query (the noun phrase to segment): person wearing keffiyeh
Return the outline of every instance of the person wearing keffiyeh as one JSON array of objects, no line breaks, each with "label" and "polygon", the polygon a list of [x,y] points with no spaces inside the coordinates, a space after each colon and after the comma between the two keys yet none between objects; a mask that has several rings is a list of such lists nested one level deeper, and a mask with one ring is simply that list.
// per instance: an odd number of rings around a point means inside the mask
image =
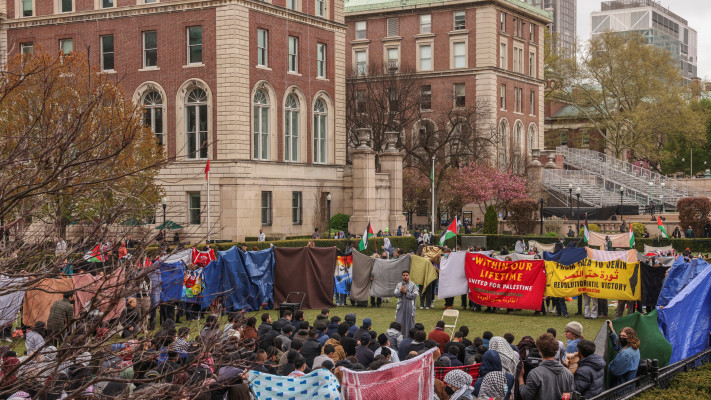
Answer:
[{"label": "person wearing keffiyeh", "polygon": [[507,378],[504,372],[498,371],[492,371],[485,376],[482,383],[478,398],[481,399],[492,399],[490,398],[504,399],[507,395],[509,389],[507,383]]},{"label": "person wearing keffiyeh", "polygon": [[447,386],[445,390],[450,395],[449,400],[469,400],[473,399],[472,388],[471,386],[473,379],[471,375],[461,370],[452,370],[445,375],[444,382]]},{"label": "person wearing keffiyeh", "polygon": [[509,373],[513,376],[515,376],[516,370],[519,360],[519,354],[514,351],[506,340],[502,337],[492,337],[489,343],[489,350],[493,350],[500,354],[501,362],[504,371]]}]

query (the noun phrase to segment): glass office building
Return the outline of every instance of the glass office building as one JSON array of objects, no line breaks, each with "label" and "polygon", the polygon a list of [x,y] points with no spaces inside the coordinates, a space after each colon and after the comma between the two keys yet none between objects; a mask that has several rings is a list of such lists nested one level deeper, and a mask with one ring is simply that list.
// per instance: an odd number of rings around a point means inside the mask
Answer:
[{"label": "glass office building", "polygon": [[652,0],[617,0],[601,2],[601,11],[591,13],[591,24],[592,36],[606,31],[623,32],[639,32],[646,38],[648,43],[668,50],[679,66],[682,76],[688,80],[697,76],[697,44],[698,38],[697,31],[688,26],[688,21]]}]

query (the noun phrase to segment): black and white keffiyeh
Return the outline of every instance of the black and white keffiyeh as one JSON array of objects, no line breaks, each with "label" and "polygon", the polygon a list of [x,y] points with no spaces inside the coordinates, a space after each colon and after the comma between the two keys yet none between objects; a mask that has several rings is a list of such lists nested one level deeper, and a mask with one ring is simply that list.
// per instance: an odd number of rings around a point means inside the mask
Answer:
[{"label": "black and white keffiyeh", "polygon": [[472,376],[465,372],[461,370],[452,370],[446,374],[444,378],[444,382],[453,388],[457,388],[456,392],[450,396],[450,400],[456,400],[469,389],[473,381]]},{"label": "black and white keffiyeh", "polygon": [[494,371],[488,373],[483,379],[479,393],[479,399],[504,398],[508,392],[507,379],[505,373],[501,371]]}]

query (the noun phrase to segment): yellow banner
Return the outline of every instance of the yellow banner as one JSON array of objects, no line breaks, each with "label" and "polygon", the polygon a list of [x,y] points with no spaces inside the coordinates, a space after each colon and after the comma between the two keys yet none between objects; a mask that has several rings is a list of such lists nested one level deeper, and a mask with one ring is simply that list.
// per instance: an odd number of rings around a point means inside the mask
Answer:
[{"label": "yellow banner", "polygon": [[546,283],[545,296],[554,297],[572,297],[587,293],[590,297],[619,300],[641,300],[641,281],[639,263],[628,263],[621,260],[601,262],[587,258],[577,263],[567,266],[551,261],[545,261],[547,279]]}]

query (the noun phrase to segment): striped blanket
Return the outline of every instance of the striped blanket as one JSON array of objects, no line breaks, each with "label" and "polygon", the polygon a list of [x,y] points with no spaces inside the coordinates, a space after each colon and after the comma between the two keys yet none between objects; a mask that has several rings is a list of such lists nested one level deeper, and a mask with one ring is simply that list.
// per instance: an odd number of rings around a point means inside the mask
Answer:
[{"label": "striped blanket", "polygon": [[474,365],[469,365],[458,367],[435,367],[435,379],[443,381],[447,373],[453,370],[457,369],[462,370],[473,377],[473,382],[477,382],[476,381],[479,375],[479,370],[480,364],[472,364]]}]

